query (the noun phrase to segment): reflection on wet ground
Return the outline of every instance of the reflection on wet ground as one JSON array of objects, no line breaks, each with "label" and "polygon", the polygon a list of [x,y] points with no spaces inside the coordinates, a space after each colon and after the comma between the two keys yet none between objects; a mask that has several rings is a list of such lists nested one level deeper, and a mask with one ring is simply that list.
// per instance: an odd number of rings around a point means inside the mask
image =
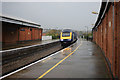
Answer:
[{"label": "reflection on wet ground", "polygon": [[[82,45],[70,56],[60,64],[51,71],[46,75],[42,78],[110,78],[110,75],[108,71],[103,57],[102,52],[94,43],[87,41],[82,41]],[[57,63],[68,55],[76,49],[80,43],[80,40],[77,41],[77,42],[67,48],[66,48],[62,50],[58,53],[57,54],[46,59],[41,62],[38,63],[30,67],[15,74],[8,77],[9,78],[36,78],[36,79],[43,74],[52,67],[57,64]]]}]

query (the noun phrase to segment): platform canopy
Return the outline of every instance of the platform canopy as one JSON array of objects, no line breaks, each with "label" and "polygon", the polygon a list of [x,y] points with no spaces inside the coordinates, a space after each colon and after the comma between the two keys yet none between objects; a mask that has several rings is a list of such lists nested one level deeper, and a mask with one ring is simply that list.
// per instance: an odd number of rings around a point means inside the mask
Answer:
[{"label": "platform canopy", "polygon": [[10,16],[4,15],[0,15],[0,21],[5,22],[17,24],[22,25],[34,27],[40,28],[42,26],[40,24],[27,20],[20,18],[18,18]]}]

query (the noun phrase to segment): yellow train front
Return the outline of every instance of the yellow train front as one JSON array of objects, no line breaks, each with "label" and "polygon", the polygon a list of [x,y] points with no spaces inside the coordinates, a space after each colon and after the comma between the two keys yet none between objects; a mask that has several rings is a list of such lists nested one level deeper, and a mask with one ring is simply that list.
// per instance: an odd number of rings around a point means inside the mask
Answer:
[{"label": "yellow train front", "polygon": [[73,31],[70,29],[66,29],[62,31],[60,35],[60,41],[62,46],[64,46],[68,45],[77,41],[77,34]]}]

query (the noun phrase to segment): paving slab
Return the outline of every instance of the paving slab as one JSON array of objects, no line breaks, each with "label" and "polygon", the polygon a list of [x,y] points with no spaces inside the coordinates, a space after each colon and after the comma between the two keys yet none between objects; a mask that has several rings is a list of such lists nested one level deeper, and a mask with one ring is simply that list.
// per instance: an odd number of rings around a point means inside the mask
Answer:
[{"label": "paving slab", "polygon": [[[5,79],[12,78],[17,79],[15,78],[23,79],[21,78],[31,79],[35,80],[36,79],[42,75],[45,74],[42,78],[50,78],[48,79],[57,78],[89,78],[110,78],[110,74],[106,66],[106,62],[105,61],[101,50],[97,45],[92,42],[79,39],[77,42],[70,46],[60,51],[56,54],[36,64],[30,67],[18,72],[17,73],[10,76]],[[58,65],[52,69],[51,68],[55,65],[59,63],[59,61],[60,61],[65,58],[66,56],[67,58],[64,60]],[[46,75],[45,72],[49,70],[50,68],[51,69]],[[73,53],[68,57],[67,56],[71,53]],[[82,45],[80,45],[81,43],[82,41]],[[76,50],[76,51],[73,50],[77,49]]]}]

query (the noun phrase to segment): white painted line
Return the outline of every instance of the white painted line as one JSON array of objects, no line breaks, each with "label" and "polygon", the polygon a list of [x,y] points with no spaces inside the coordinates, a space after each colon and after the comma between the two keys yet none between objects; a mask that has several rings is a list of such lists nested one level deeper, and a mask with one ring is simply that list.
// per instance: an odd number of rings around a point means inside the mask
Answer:
[{"label": "white painted line", "polygon": [[[26,66],[12,72],[8,74],[1,77],[0,76],[0,80],[14,74],[20,71],[29,67],[42,61],[46,59],[59,53],[63,51],[65,49],[63,49],[59,51],[46,57],[42,59],[32,63]],[[73,44],[69,46],[68,47],[75,45]]]},{"label": "white painted line", "polygon": [[57,54],[63,50],[63,49],[53,54],[51,54],[51,55],[44,58],[35,62],[28,65],[19,69],[12,72],[8,74],[1,77],[0,76],[0,80],[11,75],[20,71],[29,67],[42,61],[52,56]]}]

